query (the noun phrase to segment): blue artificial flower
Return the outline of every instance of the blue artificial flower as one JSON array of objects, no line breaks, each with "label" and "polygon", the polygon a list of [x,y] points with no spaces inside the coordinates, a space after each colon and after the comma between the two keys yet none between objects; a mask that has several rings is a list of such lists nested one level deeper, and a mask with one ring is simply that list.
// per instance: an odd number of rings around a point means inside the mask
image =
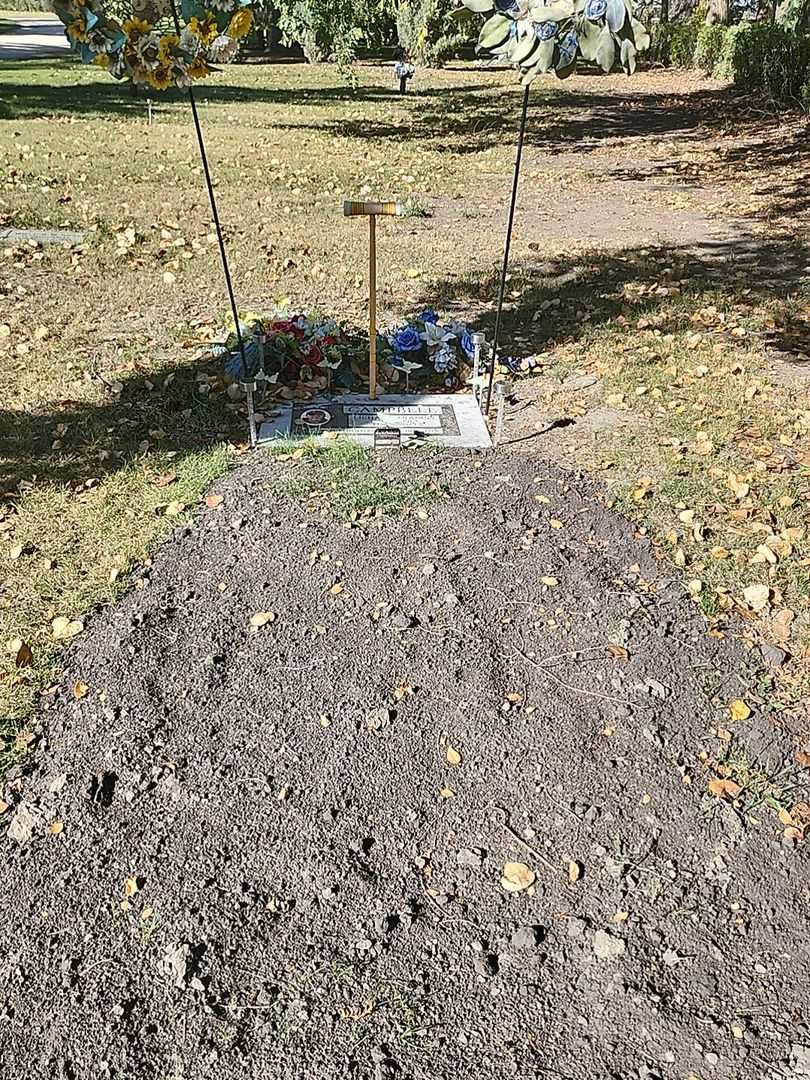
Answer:
[{"label": "blue artificial flower", "polygon": [[496,11],[507,14],[517,12],[519,9],[519,5],[518,0],[494,0]]},{"label": "blue artificial flower", "polygon": [[605,16],[607,8],[607,0],[587,0],[585,11],[586,18],[592,21],[597,21]]},{"label": "blue artificial flower", "polygon": [[425,323],[438,324],[439,320],[438,314],[432,309],[425,309],[418,317],[421,321]]},{"label": "blue artificial flower", "polygon": [[475,347],[472,337],[468,330],[464,329],[460,335],[459,339],[461,347],[465,354],[471,359],[474,357]]},{"label": "blue artificial flower", "polygon": [[546,41],[556,37],[558,30],[558,26],[556,22],[550,21],[546,21],[535,25],[535,37],[541,41]]},{"label": "blue artificial flower", "polygon": [[389,339],[391,346],[395,352],[400,353],[412,352],[420,350],[423,346],[423,342],[418,331],[411,326],[405,326],[393,334]]},{"label": "blue artificial flower", "polygon": [[390,363],[392,367],[398,368],[402,367],[404,361],[404,357],[394,352],[389,359],[389,363]]},{"label": "blue artificial flower", "polygon": [[578,45],[578,40],[574,32],[570,31],[559,41],[560,60],[565,64],[573,63],[576,57]]},{"label": "blue artificial flower", "polygon": [[439,347],[432,357],[433,365],[436,372],[443,373],[447,371],[450,367],[455,366],[455,358],[452,350],[449,345],[445,343]]}]

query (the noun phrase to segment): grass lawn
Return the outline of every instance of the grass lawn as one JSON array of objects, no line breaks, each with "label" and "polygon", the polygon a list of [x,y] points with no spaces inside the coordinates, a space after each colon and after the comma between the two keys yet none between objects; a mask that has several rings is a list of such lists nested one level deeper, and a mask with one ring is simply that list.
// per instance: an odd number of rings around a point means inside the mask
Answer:
[{"label": "grass lawn", "polygon": [[[540,83],[534,94],[509,293],[507,342],[541,353],[541,377],[531,385],[541,406],[578,417],[605,408],[631,421],[569,438],[571,456],[600,472],[615,499],[658,538],[689,577],[696,600],[719,627],[732,608],[743,612],[753,635],[763,633],[795,654],[780,690],[788,703],[804,692],[810,589],[807,499],[810,488],[810,401],[800,363],[777,374],[770,351],[801,361],[808,349],[806,210],[801,156],[805,122],[791,117],[775,125],[721,87],[689,76],[653,72],[630,80],[595,78]],[[2,574],[0,698],[7,759],[24,750],[32,702],[57,672],[60,633],[78,631],[84,614],[127,588],[127,574],[232,461],[245,425],[219,384],[200,378],[196,359],[223,321],[226,302],[188,110],[182,98],[161,98],[150,128],[145,103],[101,73],[62,60],[0,65],[0,226],[62,226],[86,233],[81,248],[17,246],[0,251],[0,376],[3,402],[0,525],[0,570]],[[389,66],[361,65],[355,94],[332,68],[287,64],[234,66],[199,91],[203,118],[241,305],[250,310],[285,301],[363,322],[367,230],[341,214],[343,197],[410,197],[432,215],[381,222],[379,233],[383,319],[432,303],[490,328],[520,96],[512,73],[462,66],[418,76],[411,94],[398,96]],[[750,258],[722,251],[709,234],[681,243],[672,229],[691,227],[706,210],[712,223],[734,219],[750,240]],[[570,372],[595,373],[600,380],[587,398],[568,394],[559,383]]]}]

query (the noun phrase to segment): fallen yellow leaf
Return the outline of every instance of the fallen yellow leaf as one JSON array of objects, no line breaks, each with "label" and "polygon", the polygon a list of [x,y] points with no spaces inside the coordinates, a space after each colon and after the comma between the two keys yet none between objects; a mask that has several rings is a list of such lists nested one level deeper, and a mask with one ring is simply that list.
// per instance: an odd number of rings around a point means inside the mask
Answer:
[{"label": "fallen yellow leaf", "polygon": [[732,720],[737,721],[743,721],[747,719],[751,716],[751,709],[743,699],[733,699],[729,704],[728,708]]},{"label": "fallen yellow leaf", "polygon": [[461,765],[462,757],[458,750],[448,745],[446,756],[447,762],[451,765],[456,766]]},{"label": "fallen yellow leaf", "polygon": [[507,892],[519,892],[524,891],[533,885],[536,879],[536,875],[526,864],[517,862],[508,862],[503,866],[501,885]]},{"label": "fallen yellow leaf", "polygon": [[73,687],[74,698],[80,699],[86,696],[89,691],[89,686],[85,683],[77,679]]},{"label": "fallen yellow leaf", "polygon": [[728,779],[716,779],[709,782],[708,787],[710,792],[719,798],[725,798],[734,799],[739,795],[742,789],[740,785],[733,781]]}]

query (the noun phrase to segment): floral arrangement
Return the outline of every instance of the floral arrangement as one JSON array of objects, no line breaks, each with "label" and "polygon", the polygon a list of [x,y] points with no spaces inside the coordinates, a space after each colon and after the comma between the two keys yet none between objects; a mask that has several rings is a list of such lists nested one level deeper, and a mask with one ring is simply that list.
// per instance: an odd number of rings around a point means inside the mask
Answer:
[{"label": "floral arrangement", "polygon": [[631,0],[488,0],[463,0],[465,7],[473,13],[489,14],[480,31],[477,50],[503,57],[524,73],[523,84],[527,85],[539,75],[553,70],[558,77],[565,78],[575,70],[578,57],[596,63],[607,73],[620,68],[630,75],[635,70],[637,54],[649,47],[650,39],[645,27],[634,17]]},{"label": "floral arrangement", "polygon": [[[254,377],[262,370],[267,382],[289,386],[309,381],[318,376],[325,376],[330,384],[349,389],[368,361],[368,345],[362,335],[348,331],[331,318],[317,316],[291,315],[277,310],[268,316],[249,314],[239,323],[246,355],[244,364],[235,329],[230,333],[225,343],[212,349],[213,356],[222,357],[225,373],[234,380]],[[264,346],[260,345],[259,334],[264,336]]]},{"label": "floral arrangement", "polygon": [[176,12],[175,0],[133,0],[132,15],[121,23],[106,13],[103,0],[53,0],[52,8],[64,25],[66,35],[83,62],[96,64],[114,76],[159,91],[174,87],[183,88],[210,74],[214,65],[231,61],[238,50],[240,40],[251,31],[253,16],[248,0],[207,0],[206,4],[193,0],[182,0],[181,13]]},{"label": "floral arrangement", "polygon": [[[239,322],[246,356],[244,363],[235,330],[231,329],[224,343],[214,346],[209,354],[221,361],[226,375],[234,381],[253,378],[263,370],[265,381],[283,387],[298,386],[321,379],[330,386],[348,390],[368,383],[369,348],[367,334],[343,327],[335,319],[317,315],[291,314],[283,310],[276,310],[269,315],[248,314]],[[437,312],[427,309],[418,316],[378,336],[377,345],[381,381],[394,385],[401,382],[455,389],[464,384],[472,366],[474,347],[471,334],[465,323],[457,322],[441,323]]]},{"label": "floral arrangement", "polygon": [[400,371],[404,372],[409,383],[411,377],[427,383],[438,381],[448,388],[455,388],[463,383],[472,365],[474,353],[472,337],[466,324],[456,321],[442,324],[437,313],[431,309],[426,309],[417,317],[384,334],[377,351],[397,382]]}]

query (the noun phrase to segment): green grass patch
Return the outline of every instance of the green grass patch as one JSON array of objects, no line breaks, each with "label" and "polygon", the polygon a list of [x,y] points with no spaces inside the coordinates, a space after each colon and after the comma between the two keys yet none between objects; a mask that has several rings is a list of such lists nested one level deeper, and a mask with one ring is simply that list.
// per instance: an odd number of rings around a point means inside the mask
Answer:
[{"label": "green grass patch", "polygon": [[296,497],[319,507],[328,507],[330,513],[340,520],[358,522],[398,514],[421,505],[429,500],[431,493],[426,485],[401,481],[384,475],[371,452],[350,441],[340,441],[332,446],[310,442],[296,445],[292,453],[312,462],[314,469],[301,478],[292,478],[288,483],[288,491]]}]

